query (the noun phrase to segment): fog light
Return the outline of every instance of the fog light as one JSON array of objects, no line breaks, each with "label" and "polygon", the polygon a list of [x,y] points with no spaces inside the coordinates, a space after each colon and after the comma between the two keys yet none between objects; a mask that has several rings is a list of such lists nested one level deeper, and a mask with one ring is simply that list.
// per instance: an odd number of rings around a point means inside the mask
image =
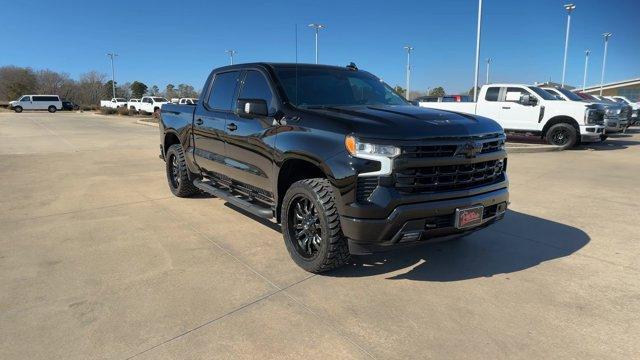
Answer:
[{"label": "fog light", "polygon": [[506,202],[502,202],[496,206],[496,215],[501,215],[505,213],[507,209],[507,204]]},{"label": "fog light", "polygon": [[403,234],[399,242],[407,242],[416,241],[420,238],[421,234],[421,232],[409,232]]}]

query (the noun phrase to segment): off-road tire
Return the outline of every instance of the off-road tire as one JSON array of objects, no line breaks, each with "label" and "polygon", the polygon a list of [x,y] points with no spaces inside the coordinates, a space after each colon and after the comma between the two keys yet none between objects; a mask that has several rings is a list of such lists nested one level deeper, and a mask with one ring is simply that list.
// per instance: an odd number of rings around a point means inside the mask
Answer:
[{"label": "off-road tire", "polygon": [[[199,191],[193,184],[189,176],[189,171],[186,162],[183,150],[180,144],[175,144],[170,146],[165,155],[166,167],[166,172],[168,184],[171,191],[175,196],[182,197],[188,197],[194,195]],[[176,166],[177,173],[174,179],[174,166]]]},{"label": "off-road tire", "polygon": [[578,142],[578,133],[574,127],[570,124],[566,123],[559,123],[552,126],[547,130],[546,134],[545,139],[548,144],[558,146],[562,150],[568,149],[574,147]]},{"label": "off-road tire", "polygon": [[57,109],[56,107],[52,105],[53,106],[49,106],[48,108],[48,112],[53,113],[54,113],[58,110]]},{"label": "off-road tire", "polygon": [[[290,255],[296,264],[308,272],[321,273],[343,266],[349,261],[350,257],[347,240],[342,232],[339,215],[335,203],[333,188],[327,179],[319,178],[312,178],[298,181],[291,185],[284,196],[281,212],[282,231],[286,247]],[[309,199],[317,211],[321,235],[321,241],[316,254],[310,258],[302,256],[299,252],[292,222],[292,206],[294,200],[302,197]]]},{"label": "off-road tire", "polygon": [[24,109],[20,106],[15,106],[13,110],[17,113],[21,113],[23,110]]},{"label": "off-road tire", "polygon": [[600,135],[600,141],[604,141],[608,139],[608,135]]}]

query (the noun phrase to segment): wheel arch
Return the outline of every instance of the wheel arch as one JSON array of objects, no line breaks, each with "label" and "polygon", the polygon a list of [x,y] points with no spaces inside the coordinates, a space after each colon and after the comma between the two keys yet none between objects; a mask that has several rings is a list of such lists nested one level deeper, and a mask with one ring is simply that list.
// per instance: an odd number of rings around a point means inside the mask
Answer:
[{"label": "wheel arch", "polygon": [[573,118],[569,116],[562,115],[560,116],[556,116],[548,120],[544,126],[542,130],[541,136],[544,137],[546,136],[548,130],[554,125],[561,123],[567,123],[572,125],[575,129],[579,139],[580,135],[580,128],[578,122]]},{"label": "wheel arch", "polygon": [[321,161],[309,156],[304,156],[297,154],[289,154],[282,162],[279,168],[276,184],[276,218],[278,222],[281,221],[280,214],[283,200],[287,190],[293,183],[301,180],[315,178],[332,178],[331,173]]},{"label": "wheel arch", "polygon": [[163,155],[166,155],[167,151],[168,151],[169,147],[175,144],[181,144],[181,143],[180,139],[176,131],[171,130],[167,130],[164,135],[163,142]]}]

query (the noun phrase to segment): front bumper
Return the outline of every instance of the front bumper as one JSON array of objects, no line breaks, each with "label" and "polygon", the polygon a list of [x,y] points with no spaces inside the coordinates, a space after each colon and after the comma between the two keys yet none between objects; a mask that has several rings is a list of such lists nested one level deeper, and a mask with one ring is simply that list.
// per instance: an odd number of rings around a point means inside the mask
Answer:
[{"label": "front bumper", "polygon": [[580,128],[581,142],[593,142],[602,140],[600,136],[605,134],[605,125],[581,125]]},{"label": "front bumper", "polygon": [[[475,231],[489,225],[503,217],[506,210],[509,198],[508,187],[469,197],[401,205],[395,208],[387,218],[381,219],[370,219],[341,216],[341,222],[343,233],[349,240],[349,249],[352,254],[364,254],[431,241],[446,240],[447,238],[459,236]],[[462,230],[454,227],[454,215],[457,209],[469,207],[483,205],[485,209],[482,223],[476,227]]]}]

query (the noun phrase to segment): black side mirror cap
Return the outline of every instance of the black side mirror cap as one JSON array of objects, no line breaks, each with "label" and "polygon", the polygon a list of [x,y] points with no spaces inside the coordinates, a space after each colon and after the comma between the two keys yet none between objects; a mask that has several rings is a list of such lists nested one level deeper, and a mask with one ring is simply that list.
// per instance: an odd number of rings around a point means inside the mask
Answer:
[{"label": "black side mirror cap", "polygon": [[266,101],[262,99],[237,99],[237,105],[236,110],[238,115],[246,117],[261,116],[265,117],[269,115],[268,107]]},{"label": "black side mirror cap", "polygon": [[529,94],[524,94],[520,97],[519,102],[519,103],[525,106],[535,106],[537,103],[537,98]]}]

